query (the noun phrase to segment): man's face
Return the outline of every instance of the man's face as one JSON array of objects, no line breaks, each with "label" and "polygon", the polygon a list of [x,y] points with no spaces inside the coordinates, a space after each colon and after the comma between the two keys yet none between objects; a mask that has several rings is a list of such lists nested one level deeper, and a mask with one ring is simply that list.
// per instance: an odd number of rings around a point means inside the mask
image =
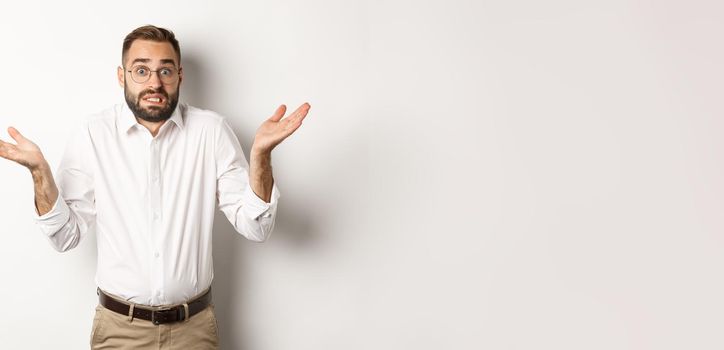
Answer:
[{"label": "man's face", "polygon": [[[127,104],[136,117],[151,122],[159,122],[169,119],[178,103],[179,89],[183,73],[172,45],[167,42],[157,42],[145,40],[135,40],[127,52],[123,67],[119,67],[117,72],[119,84],[124,88],[124,93]],[[137,71],[135,74],[129,71]],[[140,77],[146,74],[146,78]]]}]

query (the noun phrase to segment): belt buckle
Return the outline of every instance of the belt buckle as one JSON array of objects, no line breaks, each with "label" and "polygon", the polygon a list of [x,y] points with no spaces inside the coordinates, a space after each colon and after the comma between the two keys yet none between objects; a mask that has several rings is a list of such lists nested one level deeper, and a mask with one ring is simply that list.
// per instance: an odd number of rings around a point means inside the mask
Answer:
[{"label": "belt buckle", "polygon": [[171,310],[172,309],[167,308],[166,309],[162,309],[154,310],[151,311],[151,322],[156,325],[160,325],[161,323],[161,321],[160,320],[156,318],[157,313],[160,314],[160,313],[164,313]]},{"label": "belt buckle", "polygon": [[[158,319],[156,317],[157,314],[165,314],[172,311],[175,311],[176,318],[173,322],[181,321],[186,319],[188,317],[187,316],[184,309],[176,307],[172,307],[170,308],[169,308],[154,310],[151,313],[151,322],[156,325],[162,324],[160,323],[162,322]],[[179,315],[179,313],[181,313],[184,315]]]}]

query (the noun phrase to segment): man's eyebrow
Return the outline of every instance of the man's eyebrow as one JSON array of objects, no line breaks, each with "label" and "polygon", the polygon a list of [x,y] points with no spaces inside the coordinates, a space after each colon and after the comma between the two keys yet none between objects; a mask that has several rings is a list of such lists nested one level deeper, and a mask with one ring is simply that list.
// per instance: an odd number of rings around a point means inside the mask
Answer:
[{"label": "man's eyebrow", "polygon": [[162,59],[160,60],[161,64],[165,64],[169,63],[174,65],[175,67],[175,60],[173,59]]},{"label": "man's eyebrow", "polygon": [[[151,62],[151,59],[147,58],[136,58],[131,62],[131,66],[135,65],[137,63],[147,63]],[[173,59],[165,58],[167,59],[162,59],[160,60],[161,64],[173,64],[175,67],[175,60]]]},{"label": "man's eyebrow", "polygon": [[150,59],[146,58],[135,58],[131,63],[131,65],[133,65],[140,62],[141,63],[146,63],[150,62]]}]

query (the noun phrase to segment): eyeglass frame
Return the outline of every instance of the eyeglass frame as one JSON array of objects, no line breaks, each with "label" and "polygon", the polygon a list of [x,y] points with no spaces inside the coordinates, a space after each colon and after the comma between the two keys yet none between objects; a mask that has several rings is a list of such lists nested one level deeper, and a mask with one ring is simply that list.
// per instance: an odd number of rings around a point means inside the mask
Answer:
[{"label": "eyeglass frame", "polygon": [[[155,70],[151,70],[151,68],[145,65],[133,65],[130,70],[123,66],[121,66],[124,71],[131,73],[131,77],[134,82],[138,84],[142,84],[147,82],[151,79],[152,73],[156,73],[158,76],[161,83],[165,85],[169,85],[178,82],[178,78],[181,76],[182,67],[179,67],[175,75],[172,75],[177,78],[173,82],[167,83],[163,82],[163,80],[158,72],[164,69],[170,69],[169,67],[165,67]],[[143,67],[147,68],[150,73],[147,78],[147,79],[141,82],[136,81],[133,76],[133,67]],[[176,69],[176,67],[171,67],[171,69]]]}]

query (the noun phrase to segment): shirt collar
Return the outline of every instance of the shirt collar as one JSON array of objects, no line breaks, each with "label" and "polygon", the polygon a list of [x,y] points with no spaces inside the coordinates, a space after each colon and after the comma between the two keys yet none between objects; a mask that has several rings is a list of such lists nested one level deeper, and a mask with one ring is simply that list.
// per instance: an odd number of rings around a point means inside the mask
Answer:
[{"label": "shirt collar", "polygon": [[[127,103],[124,101],[121,105],[121,110],[120,117],[118,123],[118,128],[120,132],[126,133],[136,126],[143,126],[138,123],[134,114],[128,107]],[[169,120],[173,122],[181,129],[183,129],[184,123],[182,115],[181,107],[181,103],[178,103],[171,116]]]}]

